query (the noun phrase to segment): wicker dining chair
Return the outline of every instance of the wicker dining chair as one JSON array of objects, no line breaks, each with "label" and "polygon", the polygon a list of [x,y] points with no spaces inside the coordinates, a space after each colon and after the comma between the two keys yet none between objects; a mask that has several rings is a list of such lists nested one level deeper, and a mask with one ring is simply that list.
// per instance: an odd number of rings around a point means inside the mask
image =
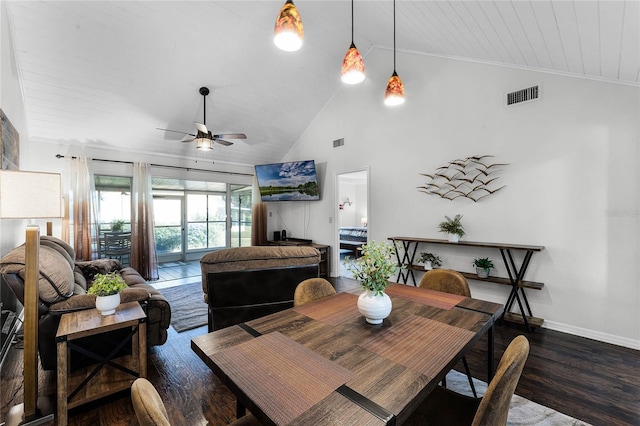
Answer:
[{"label": "wicker dining chair", "polygon": [[483,397],[479,399],[460,394],[439,386],[429,395],[424,403],[416,409],[404,424],[410,426],[426,426],[449,425],[463,426],[467,425],[476,426],[506,426],[511,400],[519,380],[529,353],[529,342],[525,336],[520,335],[513,339],[505,351],[499,363],[494,377],[489,384]]},{"label": "wicker dining chair", "polygon": [[[131,396],[132,402],[138,421],[141,426],[170,426],[169,417],[165,406],[161,398],[153,384],[146,379],[142,378],[138,378],[133,383],[131,389]],[[229,426],[256,426],[260,425],[259,421],[251,414],[249,413],[229,424]]]},{"label": "wicker dining chair", "polygon": [[[426,272],[419,283],[419,287],[467,297],[471,297],[470,289],[467,281],[465,277],[457,271],[446,269],[434,269]],[[466,357],[462,358],[463,363],[473,395],[477,398],[477,395],[468,363]],[[446,387],[446,381],[444,383]]]},{"label": "wicker dining chair", "polygon": [[330,282],[323,278],[310,278],[299,283],[296,288],[294,294],[294,307],[297,307],[318,299],[324,297],[336,294],[336,290]]}]

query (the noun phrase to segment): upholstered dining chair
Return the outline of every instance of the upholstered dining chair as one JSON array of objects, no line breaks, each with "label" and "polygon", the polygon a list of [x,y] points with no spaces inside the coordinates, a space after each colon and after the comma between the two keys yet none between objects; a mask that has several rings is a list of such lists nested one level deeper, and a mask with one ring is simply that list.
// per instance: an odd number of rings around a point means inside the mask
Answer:
[{"label": "upholstered dining chair", "polygon": [[[419,287],[467,297],[471,297],[470,289],[467,280],[463,275],[456,271],[448,269],[433,269],[426,272],[419,283]],[[466,357],[462,358],[463,363],[473,395],[477,398],[477,395]],[[446,381],[444,383],[446,387]]]},{"label": "upholstered dining chair", "polygon": [[489,384],[484,395],[481,399],[473,398],[460,394],[439,386],[429,395],[424,403],[410,416],[405,425],[411,425],[434,426],[439,425],[506,426],[511,400],[529,354],[529,342],[525,336],[520,335],[513,339],[503,354],[494,377]]},{"label": "upholstered dining chair", "polygon": [[310,278],[299,283],[296,288],[294,294],[294,307],[300,306],[320,298],[336,294],[336,291],[330,282],[323,278]]},{"label": "upholstered dining chair", "polygon": [[[170,426],[169,418],[164,404],[160,396],[154,386],[147,379],[139,378],[133,382],[131,389],[131,394],[132,402],[138,421],[141,426]],[[259,421],[251,414],[249,413],[244,416],[229,424],[229,426],[255,426],[260,425]]]}]

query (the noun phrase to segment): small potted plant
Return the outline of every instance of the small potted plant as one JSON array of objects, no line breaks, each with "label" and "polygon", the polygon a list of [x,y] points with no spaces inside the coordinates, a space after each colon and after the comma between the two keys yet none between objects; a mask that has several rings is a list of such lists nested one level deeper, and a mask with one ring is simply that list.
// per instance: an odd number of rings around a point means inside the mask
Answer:
[{"label": "small potted plant", "polygon": [[110,225],[110,230],[113,232],[122,232],[124,229],[124,220],[118,219],[116,219],[112,221]]},{"label": "small potted plant", "polygon": [[426,252],[422,252],[424,253],[420,253],[420,257],[417,261],[424,263],[424,270],[430,270],[434,268],[442,265],[442,261],[440,257],[432,253]]},{"label": "small potted plant", "polygon": [[493,261],[488,258],[477,258],[473,260],[473,264],[476,268],[476,272],[479,278],[488,278],[490,271],[494,266]]},{"label": "small potted plant", "polygon": [[93,282],[87,293],[96,295],[96,308],[100,311],[102,315],[110,315],[115,313],[115,310],[120,303],[120,291],[128,287],[122,278],[122,277],[114,272],[106,274],[96,274]]},{"label": "small potted plant", "polygon": [[465,232],[463,226],[461,222],[462,215],[457,214],[453,219],[445,215],[446,221],[441,222],[438,226],[440,232],[448,233],[448,240],[451,242],[458,242],[460,238],[464,236]]},{"label": "small potted plant", "polygon": [[392,305],[389,296],[384,291],[389,284],[388,277],[397,272],[399,268],[396,255],[395,246],[382,242],[371,241],[361,247],[361,256],[355,260],[347,260],[346,269],[353,274],[353,278],[360,281],[363,292],[358,298],[357,307],[368,323],[379,324],[390,314]]}]

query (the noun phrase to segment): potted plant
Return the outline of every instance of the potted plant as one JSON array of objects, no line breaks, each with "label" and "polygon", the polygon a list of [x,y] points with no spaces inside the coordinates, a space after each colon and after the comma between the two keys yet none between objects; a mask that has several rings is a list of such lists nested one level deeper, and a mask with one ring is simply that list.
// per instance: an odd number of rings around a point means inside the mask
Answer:
[{"label": "potted plant", "polygon": [[488,278],[490,271],[494,267],[493,261],[488,258],[477,258],[473,260],[473,264],[476,268],[476,272],[479,278]]},{"label": "potted plant", "polygon": [[438,226],[440,232],[448,233],[448,240],[451,242],[458,242],[460,238],[464,236],[465,232],[463,226],[461,222],[462,215],[458,214],[452,219],[445,215],[446,221],[441,222]]},{"label": "potted plant", "polygon": [[110,225],[110,230],[113,232],[122,232],[124,229],[124,220],[118,219],[116,219],[112,221]]},{"label": "potted plant", "polygon": [[399,268],[397,260],[395,246],[382,242],[371,241],[361,247],[361,256],[356,260],[347,260],[346,269],[353,274],[354,279],[359,280],[363,291],[358,300],[358,308],[369,324],[380,324],[390,314],[392,306],[391,301],[384,291],[389,284],[388,277],[397,272]]},{"label": "potted plant", "polygon": [[424,253],[420,253],[420,257],[417,261],[424,263],[424,270],[430,270],[434,268],[442,265],[442,261],[440,257],[432,253],[426,252],[422,252]]},{"label": "potted plant", "polygon": [[121,276],[114,272],[106,274],[96,274],[93,282],[87,293],[96,295],[96,308],[100,311],[102,315],[110,315],[115,313],[115,310],[120,303],[120,291],[128,287]]}]

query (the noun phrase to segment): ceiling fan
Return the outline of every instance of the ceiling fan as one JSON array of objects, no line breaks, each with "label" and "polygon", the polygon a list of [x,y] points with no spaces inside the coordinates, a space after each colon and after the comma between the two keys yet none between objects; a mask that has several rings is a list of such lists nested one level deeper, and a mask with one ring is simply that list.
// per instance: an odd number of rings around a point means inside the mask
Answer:
[{"label": "ceiling fan", "polygon": [[203,123],[195,122],[197,134],[173,130],[157,128],[159,130],[182,134],[185,136],[179,141],[185,143],[186,143],[195,141],[198,149],[205,150],[211,150],[214,142],[218,143],[225,146],[229,146],[234,143],[225,139],[245,139],[248,137],[243,133],[234,133],[214,134],[206,128],[206,97],[209,93],[209,89],[206,87],[200,87],[199,92],[203,97],[204,112]]}]

